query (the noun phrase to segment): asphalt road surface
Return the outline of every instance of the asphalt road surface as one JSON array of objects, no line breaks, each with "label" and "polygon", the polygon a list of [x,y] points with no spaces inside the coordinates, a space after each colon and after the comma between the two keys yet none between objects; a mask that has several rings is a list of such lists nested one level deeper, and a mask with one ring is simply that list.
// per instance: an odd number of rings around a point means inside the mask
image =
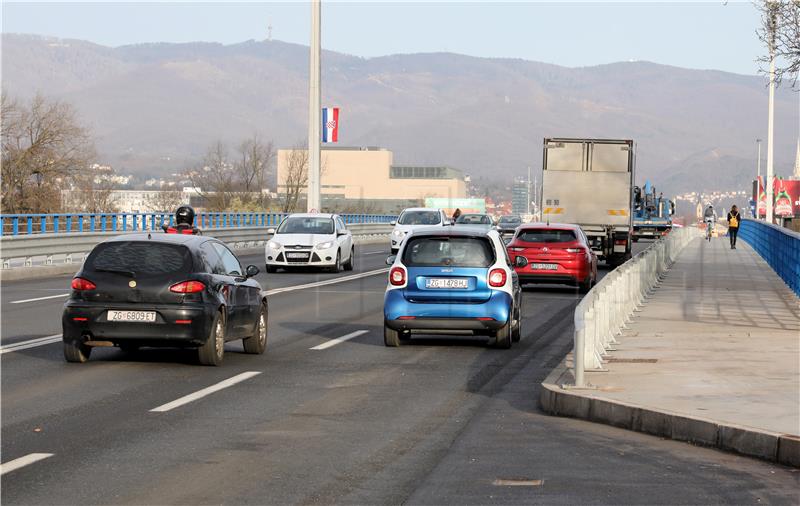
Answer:
[{"label": "asphalt road surface", "polygon": [[[415,338],[410,345],[394,349],[382,346],[382,315],[386,248],[362,246],[355,273],[283,273],[257,276],[270,295],[269,343],[264,356],[244,355],[240,342],[228,343],[222,367],[196,366],[194,351],[145,349],[132,353],[98,347],[87,364],[65,364],[60,342],[30,340],[60,335],[60,312],[71,277],[3,283],[0,328],[2,395],[2,504],[375,504],[666,503],[670,504],[747,503],[798,504],[800,479],[794,470],[735,455],[586,422],[543,415],[537,406],[538,384],[571,348],[572,312],[580,297],[574,289],[554,286],[526,287],[523,304],[523,340],[510,350],[487,349],[484,339]],[[242,261],[263,267],[262,255],[243,256]]]}]

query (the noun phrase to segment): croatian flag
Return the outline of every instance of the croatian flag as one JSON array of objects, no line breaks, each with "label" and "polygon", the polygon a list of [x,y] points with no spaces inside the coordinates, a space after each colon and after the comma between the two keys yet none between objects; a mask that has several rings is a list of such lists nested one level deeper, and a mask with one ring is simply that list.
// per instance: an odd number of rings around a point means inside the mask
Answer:
[{"label": "croatian flag", "polygon": [[339,112],[339,108],[322,108],[322,142],[325,143],[338,142]]}]

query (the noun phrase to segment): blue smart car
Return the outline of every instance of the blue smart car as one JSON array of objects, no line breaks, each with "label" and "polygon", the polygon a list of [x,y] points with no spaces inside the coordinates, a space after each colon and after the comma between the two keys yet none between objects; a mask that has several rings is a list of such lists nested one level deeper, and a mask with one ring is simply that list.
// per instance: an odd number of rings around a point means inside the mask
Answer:
[{"label": "blue smart car", "polygon": [[513,266],[524,266],[528,261],[523,257],[516,257],[513,264],[499,235],[495,230],[486,231],[470,227],[437,227],[414,230],[405,240],[396,256],[390,256],[387,261],[391,266],[384,304],[384,340],[386,346],[396,347],[413,334],[455,334],[486,335],[490,337],[490,343],[499,348],[508,348],[521,337],[521,288]]}]

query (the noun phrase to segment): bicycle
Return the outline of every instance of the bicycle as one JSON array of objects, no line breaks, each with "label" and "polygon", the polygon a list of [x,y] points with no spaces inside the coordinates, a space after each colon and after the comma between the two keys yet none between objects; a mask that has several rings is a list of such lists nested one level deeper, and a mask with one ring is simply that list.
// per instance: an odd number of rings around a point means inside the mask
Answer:
[{"label": "bicycle", "polygon": [[713,222],[710,220],[706,220],[706,240],[710,242],[712,237],[713,226]]}]

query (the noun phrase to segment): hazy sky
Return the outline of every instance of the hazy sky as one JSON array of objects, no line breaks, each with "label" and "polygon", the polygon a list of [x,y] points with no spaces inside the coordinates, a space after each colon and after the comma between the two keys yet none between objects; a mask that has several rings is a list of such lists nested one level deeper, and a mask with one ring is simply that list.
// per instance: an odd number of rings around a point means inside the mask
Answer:
[{"label": "hazy sky", "polygon": [[[754,61],[763,51],[755,33],[759,21],[757,11],[750,2],[558,2],[442,2],[336,2],[323,0],[322,26],[323,48],[365,57],[399,53],[447,51],[477,56],[521,58],[570,66],[583,66],[628,60],[645,60],[691,68],[714,69],[756,75],[758,67]],[[2,32],[29,33],[83,39],[110,46],[147,42],[213,41],[227,43],[267,38],[267,28],[271,23],[273,39],[308,44],[310,8],[307,2],[201,3],[136,3],[124,2],[72,3],[2,2]]]}]

